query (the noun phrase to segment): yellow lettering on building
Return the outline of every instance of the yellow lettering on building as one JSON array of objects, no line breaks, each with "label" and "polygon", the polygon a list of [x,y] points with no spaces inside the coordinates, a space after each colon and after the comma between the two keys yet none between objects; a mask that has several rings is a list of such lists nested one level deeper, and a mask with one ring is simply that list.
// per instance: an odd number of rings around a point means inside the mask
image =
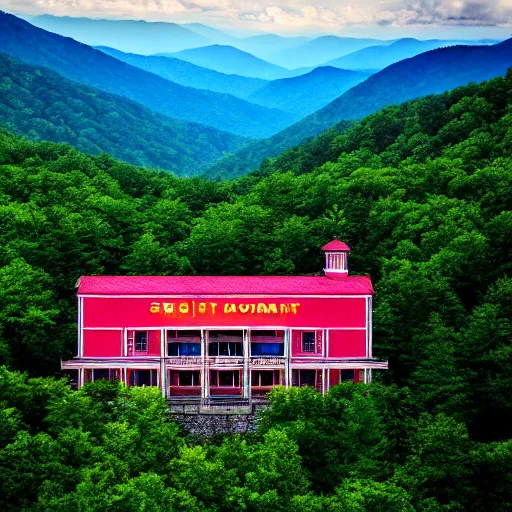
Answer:
[{"label": "yellow lettering on building", "polygon": [[163,303],[163,306],[165,314],[174,314],[175,310],[175,304],[173,303]]},{"label": "yellow lettering on building", "polygon": [[250,308],[250,304],[239,304],[239,309],[240,313],[245,314],[249,312]]},{"label": "yellow lettering on building", "polygon": [[232,303],[226,303],[224,307],[224,313],[228,314],[231,313],[236,313],[236,305]]},{"label": "yellow lettering on building", "polygon": [[[240,313],[246,315],[257,315],[274,314],[288,315],[291,314],[296,315],[301,303],[269,303],[242,303],[238,304],[232,303],[225,303],[222,311],[226,314]],[[190,315],[195,314],[195,309],[193,312],[188,302],[173,303],[163,302],[152,302],[149,309],[150,313],[155,314],[163,313],[166,315]],[[212,302],[201,302],[197,304],[197,312],[202,315],[216,315],[218,303]]]},{"label": "yellow lettering on building", "polygon": [[260,314],[268,313],[268,307],[263,303],[258,303],[257,308],[257,313]]}]

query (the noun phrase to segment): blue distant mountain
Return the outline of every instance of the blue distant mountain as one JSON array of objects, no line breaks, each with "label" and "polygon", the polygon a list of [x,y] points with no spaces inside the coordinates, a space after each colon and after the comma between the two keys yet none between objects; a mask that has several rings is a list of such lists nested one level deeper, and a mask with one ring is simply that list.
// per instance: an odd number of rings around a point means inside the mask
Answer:
[{"label": "blue distant mountain", "polygon": [[333,67],[320,67],[304,75],[296,77],[277,80],[271,82],[259,89],[250,96],[249,100],[260,105],[272,108],[277,108],[303,116],[310,114],[326,105],[352,87],[367,79],[372,73],[338,69]]},{"label": "blue distant mountain", "polygon": [[102,47],[95,48],[117,59],[165,78],[181,85],[200,89],[229,94],[246,100],[254,92],[267,84],[265,80],[225,74],[201,67],[191,63],[171,57],[155,56],[145,56],[121,52],[112,48]]},{"label": "blue distant mountain", "polygon": [[219,45],[212,45],[204,47],[186,50],[176,53],[160,53],[161,56],[171,57],[186,61],[202,67],[214,70],[218,72],[268,80],[272,80],[290,76],[290,71],[270,63],[258,58],[253,55],[238,49],[231,46]]},{"label": "blue distant mountain", "polygon": [[62,17],[47,15],[22,17],[33,25],[58,34],[75,39],[90,46],[106,46],[115,48],[122,51],[143,54],[152,54],[160,52],[174,52],[189,48],[204,46],[212,43],[208,37],[174,23],[137,21],[133,20],[105,20],[84,18]]},{"label": "blue distant mountain", "polygon": [[393,42],[367,38],[352,38],[333,36],[322,36],[290,49],[276,52],[269,56],[268,60],[273,63],[289,69],[304,67],[325,65],[328,61],[370,46],[383,45]]},{"label": "blue distant mountain", "polygon": [[108,92],[124,96],[140,103],[155,111],[173,118],[196,122],[238,135],[257,138],[273,135],[299,118],[283,111],[268,109],[231,96],[182,86],[151,73],[127,64],[88,46],[67,38],[40,29],[17,17],[0,11],[0,51],[35,65],[48,67],[70,79],[79,81]]},{"label": "blue distant mountain", "polygon": [[276,156],[283,151],[299,144],[306,139],[322,132],[341,122],[360,119],[389,105],[397,104],[431,94],[436,94],[473,82],[478,83],[499,76],[504,76],[512,65],[512,38],[498,44],[487,46],[456,46],[432,50],[394,64],[375,74],[346,92],[326,106],[283,131],[266,140],[248,144],[237,153],[222,160],[211,169],[210,175],[224,175],[233,176],[243,174],[259,167],[264,158]]},{"label": "blue distant mountain", "polygon": [[[362,69],[382,69],[390,65],[405,59],[413,57],[421,53],[438,48],[463,44],[459,41],[439,40],[430,40],[422,41],[411,38],[404,38],[386,46],[374,46],[368,47],[339,58],[329,61],[326,65],[337,67],[343,69],[361,70]],[[470,45],[487,44],[495,44],[500,41],[468,41],[464,43]]]}]

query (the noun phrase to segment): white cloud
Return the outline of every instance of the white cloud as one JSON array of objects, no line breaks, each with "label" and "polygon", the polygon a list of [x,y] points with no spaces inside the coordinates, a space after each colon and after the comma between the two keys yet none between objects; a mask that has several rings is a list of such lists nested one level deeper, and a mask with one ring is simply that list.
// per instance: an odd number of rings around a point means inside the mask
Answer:
[{"label": "white cloud", "polygon": [[192,19],[206,22],[210,19],[222,20],[240,23],[244,22],[265,27],[274,26],[278,29],[342,29],[346,27],[375,25],[397,27],[420,25],[444,26],[457,25],[512,25],[512,0],[318,0],[274,0],[268,3],[263,0],[0,0],[0,8],[8,11],[26,14],[38,14],[45,13],[57,15],[124,18],[170,21],[186,21]]}]

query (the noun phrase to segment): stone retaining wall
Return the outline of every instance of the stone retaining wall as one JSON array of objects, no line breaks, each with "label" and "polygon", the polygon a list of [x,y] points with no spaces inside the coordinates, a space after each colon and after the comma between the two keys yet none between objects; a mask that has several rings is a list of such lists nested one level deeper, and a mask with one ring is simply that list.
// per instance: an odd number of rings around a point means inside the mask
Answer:
[{"label": "stone retaining wall", "polygon": [[171,409],[171,415],[174,420],[190,433],[202,437],[210,437],[217,434],[240,434],[253,432],[257,429],[258,411],[267,406],[261,405],[253,405],[251,413],[240,414],[235,412],[225,413],[202,413],[198,411],[189,413],[175,412]]}]

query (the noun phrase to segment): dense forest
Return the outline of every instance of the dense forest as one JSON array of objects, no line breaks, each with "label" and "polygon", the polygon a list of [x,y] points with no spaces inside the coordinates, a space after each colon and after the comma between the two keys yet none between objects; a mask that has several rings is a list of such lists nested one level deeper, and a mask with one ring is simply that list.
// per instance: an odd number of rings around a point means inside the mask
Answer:
[{"label": "dense forest", "polygon": [[[0,135],[0,362],[0,498],[1,510],[67,511],[140,510],[345,512],[350,511],[507,511],[512,509],[512,377],[511,373],[512,289],[510,249],[512,237],[512,76],[507,76],[385,109],[350,126],[344,125],[276,158],[251,175],[234,181],[215,182],[133,167],[105,155],[88,156],[65,144],[32,142],[3,131]],[[342,384],[323,397],[310,388],[272,391],[271,408],[262,415],[256,434],[203,441],[188,437],[166,415],[166,404],[156,389],[127,389],[101,381],[75,392],[59,376],[59,360],[73,355],[76,342],[75,282],[82,274],[302,274],[318,272],[322,265],[321,245],[336,235],[352,246],[351,273],[370,273],[375,284],[374,341],[376,355],[389,358],[390,367],[374,385]]]},{"label": "dense forest", "polygon": [[0,53],[0,124],[19,135],[23,135],[30,139],[69,143],[81,151],[91,154],[107,153],[134,165],[155,167],[168,170],[178,174],[192,175],[204,172],[207,166],[225,154],[233,152],[241,146],[245,139],[198,124],[174,120],[156,113],[133,101],[67,79],[48,69],[25,64]]},{"label": "dense forest", "polygon": [[209,169],[209,176],[238,177],[258,168],[266,157],[274,157],[289,149],[343,121],[358,120],[389,106],[433,94],[438,94],[473,82],[480,83],[498,76],[504,76],[508,69],[512,67],[512,39],[508,39],[498,44],[489,46],[453,46],[429,51],[391,65],[349,90],[324,107],[268,139],[250,143],[233,155],[228,155]]}]

